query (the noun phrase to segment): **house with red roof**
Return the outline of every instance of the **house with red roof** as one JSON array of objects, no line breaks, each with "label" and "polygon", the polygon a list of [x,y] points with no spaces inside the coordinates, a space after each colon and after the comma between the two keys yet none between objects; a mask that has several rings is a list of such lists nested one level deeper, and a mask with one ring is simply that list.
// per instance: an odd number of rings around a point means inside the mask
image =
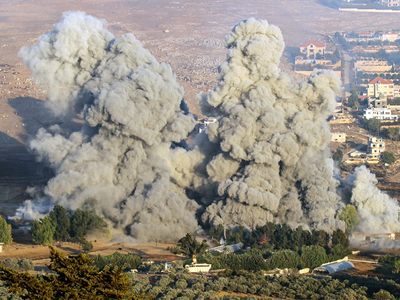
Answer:
[{"label": "house with red roof", "polygon": [[318,54],[322,56],[326,55],[325,54],[326,43],[319,43],[313,40],[309,40],[309,41],[305,43],[300,46],[300,52],[306,54],[307,58],[316,58],[317,53]]},{"label": "house with red roof", "polygon": [[393,97],[394,93],[394,83],[392,80],[388,80],[384,79],[379,76],[374,79],[368,83],[367,93],[369,98],[370,97],[377,98],[382,97],[386,98],[389,97]]}]

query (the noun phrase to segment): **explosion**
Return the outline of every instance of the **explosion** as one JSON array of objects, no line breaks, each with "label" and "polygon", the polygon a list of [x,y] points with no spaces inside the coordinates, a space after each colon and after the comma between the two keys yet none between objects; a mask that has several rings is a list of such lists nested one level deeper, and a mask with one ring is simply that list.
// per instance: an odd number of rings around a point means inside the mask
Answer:
[{"label": "explosion", "polygon": [[[53,126],[48,129],[40,129],[30,144],[31,149],[54,169],[55,174],[43,191],[38,192],[19,209],[19,215],[35,218],[49,211],[56,203],[72,210],[89,207],[108,220],[115,229],[139,241],[176,240],[188,232],[221,224],[232,227],[243,225],[250,229],[268,221],[331,231],[345,225],[335,217],[343,204],[337,192],[338,181],[333,176],[334,165],[327,146],[330,140],[330,129],[326,120],[335,107],[335,93],[340,89],[340,80],[333,71],[314,71],[307,83],[294,84],[278,67],[285,46],[279,27],[251,18],[237,24],[226,38],[227,59],[219,68],[219,80],[215,89],[198,97],[203,113],[217,120],[195,138],[194,145],[189,149],[184,141],[195,126],[195,118],[184,108],[183,91],[169,65],[157,61],[131,33],[116,39],[106,28],[106,23],[82,12],[64,13],[62,20],[52,30],[39,38],[39,42],[30,48],[21,50],[20,55],[38,81],[48,86],[49,94],[47,102],[56,114],[67,114],[73,111],[82,117],[82,125],[79,131]],[[361,205],[362,201],[354,193],[351,201],[369,212],[371,205]],[[397,218],[393,225],[398,227]]]}]

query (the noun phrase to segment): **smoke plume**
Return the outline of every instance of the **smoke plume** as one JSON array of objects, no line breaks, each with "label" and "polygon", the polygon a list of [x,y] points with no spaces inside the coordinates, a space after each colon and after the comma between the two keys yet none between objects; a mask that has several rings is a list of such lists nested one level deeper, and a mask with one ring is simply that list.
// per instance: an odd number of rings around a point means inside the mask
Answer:
[{"label": "smoke plume", "polygon": [[356,168],[355,173],[348,178],[348,182],[353,185],[351,202],[357,209],[359,215],[360,221],[356,229],[357,231],[368,232],[400,232],[400,224],[398,221],[399,207],[396,200],[392,199],[388,195],[381,192],[376,186],[378,182],[374,174],[373,174],[364,166]]},{"label": "smoke plume", "polygon": [[[333,71],[314,71],[306,83],[295,84],[278,67],[284,48],[284,42],[279,28],[251,18],[236,25],[226,39],[228,51],[227,59],[219,68],[219,80],[215,89],[198,97],[204,114],[217,119],[206,130],[196,136],[191,149],[183,148],[181,143],[196,125],[193,116],[184,109],[183,92],[169,66],[158,62],[130,33],[116,39],[106,28],[105,22],[80,12],[71,12],[65,14],[54,30],[40,37],[39,43],[28,49],[22,49],[20,54],[24,62],[39,81],[49,86],[48,105],[58,114],[66,114],[72,110],[82,116],[82,130],[72,132],[58,126],[40,130],[30,145],[40,159],[52,166],[56,175],[19,213],[34,216],[58,203],[71,210],[88,206],[104,217],[118,230],[140,241],[175,240],[200,228],[221,224],[232,227],[242,225],[251,228],[269,221],[330,231],[344,227],[344,223],[335,217],[342,204],[336,190],[338,182],[334,177],[334,166],[327,146],[330,140],[330,129],[326,120],[335,107],[335,94],[340,86],[340,80]],[[361,196],[353,196],[352,201],[367,212],[372,209]]]}]

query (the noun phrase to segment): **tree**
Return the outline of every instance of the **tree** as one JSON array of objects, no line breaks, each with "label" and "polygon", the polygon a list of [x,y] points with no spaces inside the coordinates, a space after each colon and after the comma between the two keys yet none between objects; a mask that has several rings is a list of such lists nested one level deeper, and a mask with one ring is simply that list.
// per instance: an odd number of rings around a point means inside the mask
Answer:
[{"label": "tree", "polygon": [[320,246],[311,245],[309,246],[303,246],[302,249],[301,259],[302,265],[303,267],[314,268],[321,265],[327,261],[327,256],[326,252],[324,248]]},{"label": "tree", "polygon": [[337,148],[336,152],[333,154],[332,159],[340,165],[342,161],[343,157],[343,153],[341,149],[339,148]]},{"label": "tree", "polygon": [[341,245],[345,248],[347,248],[349,245],[349,240],[345,233],[340,229],[338,229],[334,231],[332,235],[332,244],[333,246],[337,245]]},{"label": "tree", "polygon": [[358,101],[358,95],[356,85],[353,83],[351,90],[351,94],[348,98],[348,104],[353,108],[357,108],[359,104]]},{"label": "tree", "polygon": [[384,163],[391,164],[396,161],[396,158],[393,153],[386,151],[382,153],[381,161]]},{"label": "tree", "polygon": [[52,220],[55,225],[55,227],[54,240],[59,241],[64,241],[70,237],[69,233],[70,227],[70,218],[66,211],[64,207],[59,205],[55,205],[53,209],[49,214],[49,216]]},{"label": "tree", "polygon": [[187,233],[185,237],[181,238],[178,242],[178,247],[181,249],[182,253],[189,257],[193,255],[197,255],[205,253],[206,249],[210,247],[209,246],[206,242],[206,240],[204,240],[200,243],[189,233]]},{"label": "tree", "polygon": [[32,239],[33,241],[38,244],[52,244],[55,230],[56,227],[52,220],[49,216],[45,216],[43,219],[35,220],[33,222],[32,229],[31,227]]},{"label": "tree", "polygon": [[11,226],[12,225],[7,224],[6,220],[0,217],[0,242],[6,244],[4,245],[8,245],[12,243]]},{"label": "tree", "polygon": [[359,218],[355,207],[351,205],[346,205],[343,209],[341,214],[339,215],[339,219],[345,222],[346,224],[346,234],[349,235],[353,232],[356,226],[359,221]]},{"label": "tree", "polygon": [[129,299],[148,299],[145,295],[137,295],[133,293],[129,278],[127,273],[123,273],[123,267],[120,268],[113,265],[105,267],[101,272],[93,265],[93,259],[84,254],[68,257],[57,251],[53,247],[49,247],[51,260],[49,267],[56,275],[51,274],[39,277],[28,273],[20,273],[0,265],[0,278],[9,289],[10,293],[18,293],[22,299],[28,299],[37,300],[42,299],[46,300],[55,299]]},{"label": "tree", "polygon": [[102,218],[98,216],[94,213],[86,210],[77,209],[71,218],[70,223],[70,236],[79,240],[84,239],[87,234],[91,232],[98,231],[104,233],[108,232],[107,224]]}]

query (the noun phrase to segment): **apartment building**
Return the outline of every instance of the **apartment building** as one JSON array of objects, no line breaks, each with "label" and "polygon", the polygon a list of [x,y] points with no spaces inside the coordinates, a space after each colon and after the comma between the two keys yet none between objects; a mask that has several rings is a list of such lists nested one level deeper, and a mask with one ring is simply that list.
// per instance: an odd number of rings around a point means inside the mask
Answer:
[{"label": "apartment building", "polygon": [[384,79],[378,76],[374,79],[368,83],[367,93],[368,97],[372,97],[376,98],[383,97],[387,98],[388,97],[393,97],[394,93],[394,83],[393,81]]}]

